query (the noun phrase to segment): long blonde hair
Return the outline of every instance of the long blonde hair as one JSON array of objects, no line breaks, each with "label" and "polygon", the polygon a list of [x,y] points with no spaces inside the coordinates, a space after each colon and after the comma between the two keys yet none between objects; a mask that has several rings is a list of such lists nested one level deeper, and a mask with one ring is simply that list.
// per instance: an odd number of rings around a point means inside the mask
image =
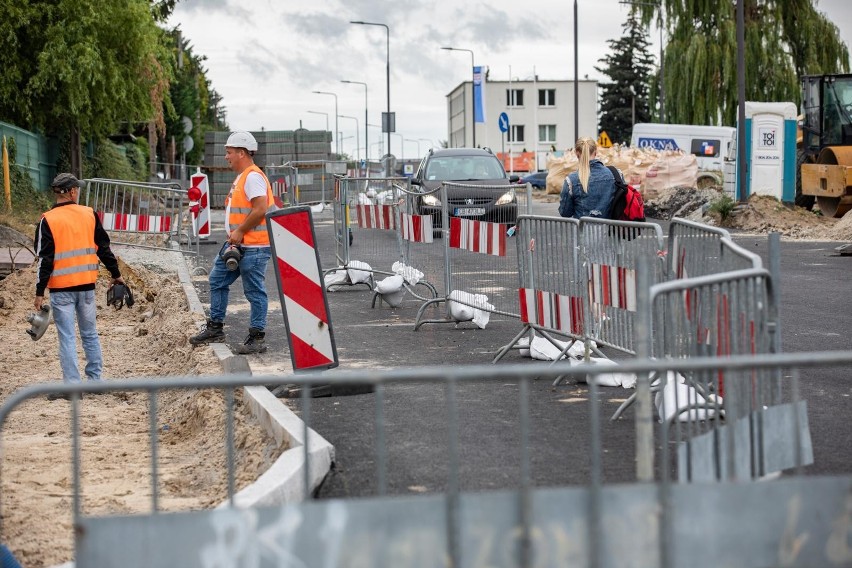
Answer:
[{"label": "long blonde hair", "polygon": [[587,137],[582,137],[576,141],[574,149],[578,156],[579,165],[578,174],[581,186],[584,192],[588,193],[588,183],[590,176],[590,164],[591,156],[596,153],[596,143],[594,139]]}]

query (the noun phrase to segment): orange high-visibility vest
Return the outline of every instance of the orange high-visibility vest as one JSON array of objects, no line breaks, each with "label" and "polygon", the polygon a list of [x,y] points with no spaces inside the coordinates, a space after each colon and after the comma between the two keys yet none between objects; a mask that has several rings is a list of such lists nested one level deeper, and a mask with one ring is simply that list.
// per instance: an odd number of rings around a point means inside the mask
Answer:
[{"label": "orange high-visibility vest", "polygon": [[[256,172],[262,175],[266,183],[267,209],[274,204],[274,199],[271,186],[267,178],[259,167],[252,164],[237,177],[225,202],[226,210],[230,205],[229,216],[227,221],[230,232],[237,230],[252,210],[252,205],[245,192],[245,183],[250,172]],[[270,242],[266,227],[266,220],[264,217],[259,224],[245,233],[242,243],[251,246],[269,246]]]},{"label": "orange high-visibility vest", "polygon": [[95,224],[95,214],[91,208],[75,204],[71,204],[52,209],[44,213],[44,219],[48,222],[55,246],[53,270],[48,281],[48,289],[59,289],[95,283],[98,276],[98,266],[97,247],[94,240]]}]

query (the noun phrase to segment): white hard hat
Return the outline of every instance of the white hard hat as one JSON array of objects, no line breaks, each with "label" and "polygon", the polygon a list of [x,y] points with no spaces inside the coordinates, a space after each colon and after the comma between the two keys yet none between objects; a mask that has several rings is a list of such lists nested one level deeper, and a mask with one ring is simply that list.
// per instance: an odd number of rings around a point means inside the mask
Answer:
[{"label": "white hard hat", "polygon": [[244,148],[249,151],[253,152],[258,150],[258,144],[254,137],[248,131],[234,131],[229,136],[225,144],[226,147]]}]

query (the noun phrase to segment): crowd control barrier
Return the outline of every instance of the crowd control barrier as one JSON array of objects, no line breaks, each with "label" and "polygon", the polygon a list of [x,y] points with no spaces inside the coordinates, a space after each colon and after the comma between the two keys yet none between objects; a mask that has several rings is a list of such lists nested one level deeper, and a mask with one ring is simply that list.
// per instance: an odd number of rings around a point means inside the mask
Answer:
[{"label": "crowd control barrier", "polygon": [[[390,371],[367,370],[287,376],[184,377],[56,385],[32,385],[9,396],[0,409],[0,431],[16,407],[48,393],[138,392],[149,393],[150,480],[142,480],[151,499],[149,512],[116,515],[81,502],[87,479],[81,455],[86,419],[78,397],[71,396],[70,506],[73,512],[76,563],[81,566],[178,566],[193,568],[225,564],[232,566],[296,565],[301,566],[500,566],[634,566],[715,568],[719,566],[846,566],[852,561],[849,546],[849,498],[852,475],[801,476],[806,441],[797,444],[793,475],[760,483],[731,464],[722,450],[716,483],[674,483],[664,454],[652,481],[637,483],[607,484],[597,396],[593,380],[581,439],[589,443],[590,465],[584,482],[542,487],[533,482],[535,450],[529,405],[533,377],[590,376],[606,371],[595,365],[570,366],[565,360],[551,367],[522,364],[495,366],[440,366]],[[301,451],[305,474],[298,500],[243,507],[235,490],[233,404],[235,388],[288,383],[302,385],[301,409],[306,435]],[[228,501],[216,509],[162,513],[161,499],[170,486],[159,480],[160,424],[156,393],[168,390],[212,388],[225,390],[227,426],[225,433]],[[339,385],[372,385],[376,394],[366,400],[374,405],[373,491],[357,498],[314,500],[309,472],[316,465],[310,433],[314,418],[308,387],[331,378]],[[437,400],[434,424],[446,427],[447,487],[422,494],[391,490],[385,423],[389,407],[415,383],[434,383]],[[517,384],[511,395],[517,402],[517,456],[507,456],[503,445],[495,449],[493,460],[518,462],[504,490],[471,490],[462,486],[463,456],[460,451],[463,428],[459,390],[484,381]],[[747,382],[754,372],[794,378],[801,368],[852,367],[852,351],[762,356],[702,357],[672,360],[635,359],[624,363],[625,373],[694,374],[722,372]],[[724,444],[754,460],[769,454],[771,438],[754,437],[755,444],[727,435]],[[661,452],[669,452],[664,423],[659,430]],[[788,399],[793,408],[803,404],[790,384]],[[750,418],[725,420],[727,427],[749,422]],[[3,525],[0,539],[7,543],[11,532]],[[548,457],[561,449],[546,448]]]},{"label": "crowd control barrier", "polygon": [[673,218],[669,227],[669,232],[667,253],[668,279],[686,278],[714,274],[727,271],[762,267],[761,258],[735,245],[726,230],[679,218]]},{"label": "crowd control barrier", "polygon": [[[414,329],[419,329],[423,324],[440,323],[456,323],[473,319],[467,315],[460,319],[460,313],[488,313],[497,317],[520,318],[520,305],[517,293],[517,249],[509,243],[514,237],[518,216],[531,214],[532,191],[530,184],[502,185],[474,185],[443,181],[440,191],[440,204],[430,203],[420,198],[419,213],[432,215],[433,227],[440,228],[443,236],[445,261],[444,279],[446,295],[423,302],[418,312]],[[427,309],[440,303],[446,303],[446,316],[440,319],[424,319]],[[458,312],[453,304],[462,307]]]},{"label": "crowd control barrier", "polygon": [[112,243],[143,248],[172,250],[174,242],[180,252],[198,255],[198,237],[190,210],[190,202],[186,191],[177,184],[165,184],[103,179],[86,179],[78,203],[92,208],[111,237]]}]

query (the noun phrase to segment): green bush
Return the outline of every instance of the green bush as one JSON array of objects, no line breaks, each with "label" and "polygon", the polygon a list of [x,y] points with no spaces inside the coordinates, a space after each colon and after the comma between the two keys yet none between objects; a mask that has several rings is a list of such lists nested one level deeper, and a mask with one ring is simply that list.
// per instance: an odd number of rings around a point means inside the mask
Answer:
[{"label": "green bush", "polygon": [[130,162],[125,153],[121,151],[117,145],[105,139],[94,141],[94,150],[91,158],[83,160],[83,177],[87,179],[94,178],[101,178],[123,180],[133,180],[137,179]]},{"label": "green bush", "polygon": [[723,194],[710,204],[709,211],[713,213],[718,214],[722,222],[726,221],[733,211],[736,205],[736,201],[727,194]]}]

